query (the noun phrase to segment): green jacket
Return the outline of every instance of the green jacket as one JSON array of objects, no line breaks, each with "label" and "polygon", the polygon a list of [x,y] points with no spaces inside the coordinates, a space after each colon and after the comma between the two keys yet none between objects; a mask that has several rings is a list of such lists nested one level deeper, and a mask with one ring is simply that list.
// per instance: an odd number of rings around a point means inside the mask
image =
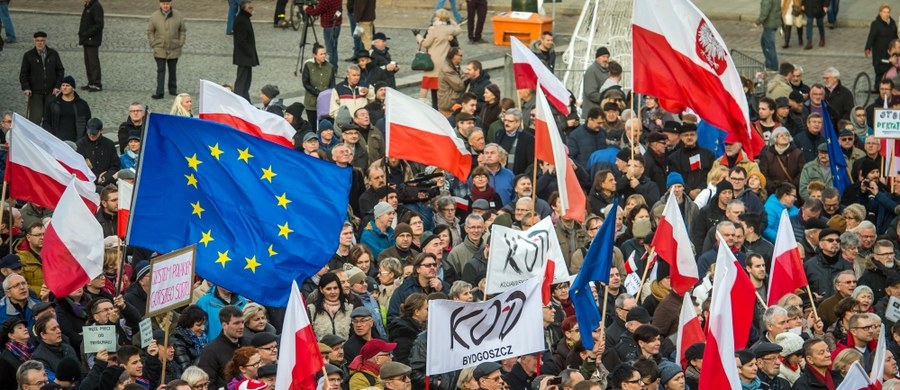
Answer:
[{"label": "green jacket", "polygon": [[799,191],[802,199],[807,200],[809,196],[808,186],[811,181],[816,180],[822,182],[827,187],[833,187],[833,181],[831,172],[829,167],[821,168],[820,167],[817,159],[816,159],[805,164],[801,172]]},{"label": "green jacket", "polygon": [[[316,108],[316,103],[319,93],[329,88],[333,88],[335,84],[334,71],[333,65],[327,61],[322,64],[318,64],[312,59],[308,59],[303,66],[302,78],[305,94],[303,103],[306,108],[312,110]],[[316,124],[315,118],[306,118],[312,123]]]},{"label": "green jacket", "polygon": [[766,29],[776,29],[781,25],[780,5],[778,1],[774,0],[761,0],[760,7],[760,14],[756,22],[758,24],[762,26]]}]

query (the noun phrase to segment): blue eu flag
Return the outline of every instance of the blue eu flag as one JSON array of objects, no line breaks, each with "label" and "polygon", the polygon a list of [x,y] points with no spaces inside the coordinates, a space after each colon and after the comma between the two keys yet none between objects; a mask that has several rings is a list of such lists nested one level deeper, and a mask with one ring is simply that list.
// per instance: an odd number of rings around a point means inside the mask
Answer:
[{"label": "blue eu flag", "polygon": [[[600,282],[609,283],[613,249],[615,240],[615,228],[618,205],[618,198],[616,198],[609,212],[589,248],[579,272],[571,286],[571,296],[583,344],[587,350],[593,349],[594,344],[592,336],[592,331],[600,326],[601,314],[595,301],[590,286],[590,282]],[[604,292],[598,291],[598,296],[602,299],[606,298]]]},{"label": "blue eu flag", "polygon": [[838,135],[832,121],[827,104],[823,99],[822,105],[823,121],[823,129],[827,144],[830,168],[832,175],[834,187],[843,195],[845,188],[851,185],[847,167],[848,167],[845,156],[840,146]]},{"label": "blue eu flag", "polygon": [[351,170],[241,132],[222,124],[191,118],[151,113],[147,127],[128,236],[129,244],[165,253],[197,243],[196,271],[199,275],[218,285],[264,305],[285,306],[294,280],[312,276],[325,265],[335,251],[348,204]]}]

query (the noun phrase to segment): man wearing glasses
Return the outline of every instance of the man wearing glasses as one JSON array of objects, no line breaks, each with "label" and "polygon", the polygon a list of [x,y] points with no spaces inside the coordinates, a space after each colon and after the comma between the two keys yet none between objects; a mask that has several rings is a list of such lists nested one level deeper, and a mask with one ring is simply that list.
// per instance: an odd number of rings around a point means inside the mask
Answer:
[{"label": "man wearing glasses", "polygon": [[895,255],[893,242],[886,240],[878,240],[875,244],[871,264],[867,270],[861,275],[858,281],[860,285],[869,286],[873,291],[873,302],[879,302],[885,295],[885,290],[888,285],[888,276],[892,274],[896,276],[898,271],[895,268]]},{"label": "man wearing glasses", "polygon": [[779,358],[783,348],[777,344],[766,342],[761,342],[751,348],[751,352],[754,354],[758,368],[758,377],[764,385],[769,385],[765,388],[771,388],[786,389],[790,387],[789,383],[786,379],[779,377],[781,362]]},{"label": "man wearing glasses", "polygon": [[360,359],[356,359],[347,366],[350,373],[349,385],[349,389],[356,390],[376,386],[378,376],[382,367],[391,362],[393,358],[392,352],[396,347],[397,343],[389,343],[379,339],[370,339],[362,348],[360,352]]},{"label": "man wearing glasses", "polygon": [[[422,293],[427,294],[439,291],[445,293],[449,293],[450,285],[437,277],[437,269],[440,265],[438,258],[433,253],[423,252],[418,255],[414,264],[413,273],[408,277],[404,281],[395,291],[390,300],[388,311],[388,323],[394,321],[399,315],[400,306],[408,297],[414,293]],[[440,240],[434,235],[428,235],[423,237],[422,244],[424,250],[428,249],[429,244]],[[345,347],[345,354],[350,361],[350,358]]]},{"label": "man wearing glasses", "polygon": [[854,348],[863,353],[863,358],[862,363],[867,372],[871,371],[872,367],[872,362],[877,343],[876,337],[880,330],[879,322],[876,322],[869,313],[857,313],[852,316],[849,321],[849,332],[845,338],[837,341],[835,349],[830,356],[836,357],[842,351],[846,349]]},{"label": "man wearing glasses", "polygon": [[379,374],[382,384],[386,390],[411,390],[411,384],[409,375],[411,371],[410,367],[401,363],[392,361],[387,363],[382,366]]},{"label": "man wearing glasses", "polygon": [[44,283],[44,278],[42,268],[42,263],[39,259],[43,245],[44,233],[44,225],[40,222],[36,222],[28,226],[25,242],[18,245],[16,249],[16,253],[19,257],[23,266],[22,273],[28,283],[29,288],[37,294],[41,293],[41,287]]},{"label": "man wearing glasses", "polygon": [[499,390],[504,388],[505,383],[502,377],[501,372],[502,365],[494,362],[485,362],[480,364],[474,369],[473,374],[474,379],[478,382],[479,389],[488,390]]},{"label": "man wearing glasses", "polygon": [[820,230],[819,237],[819,249],[816,255],[805,262],[804,267],[809,282],[809,286],[811,290],[816,297],[816,302],[820,301],[824,298],[834,294],[834,282],[841,271],[851,270],[851,264],[842,258],[841,254],[839,238],[839,232],[831,228]]}]

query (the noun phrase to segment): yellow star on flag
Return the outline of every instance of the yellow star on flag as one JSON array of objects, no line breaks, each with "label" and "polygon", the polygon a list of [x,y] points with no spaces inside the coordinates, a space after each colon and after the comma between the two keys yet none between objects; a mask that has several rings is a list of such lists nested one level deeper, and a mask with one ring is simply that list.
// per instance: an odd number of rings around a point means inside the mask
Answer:
[{"label": "yellow star on flag", "polygon": [[268,253],[270,257],[274,256],[278,254],[273,248],[273,244],[270,244],[268,248]]},{"label": "yellow star on flag", "polygon": [[202,161],[198,159],[196,153],[195,153],[190,157],[185,156],[186,161],[187,159],[188,166],[196,171],[198,170],[198,166],[202,163]]},{"label": "yellow star on flag", "polygon": [[284,236],[287,240],[289,237],[288,238],[289,233],[291,233],[295,231],[291,229],[290,229],[287,222],[286,221],[284,225],[277,225],[279,229],[279,233],[277,234],[280,236]]},{"label": "yellow star on flag", "polygon": [[195,202],[197,203],[191,203],[191,205],[193,209],[192,214],[197,214],[198,218],[202,218],[202,213],[206,210],[201,207],[200,202],[200,201]]},{"label": "yellow star on flag", "polygon": [[278,175],[272,170],[272,166],[271,165],[267,168],[263,168],[262,171],[262,175],[261,180],[268,180],[271,184],[273,176],[274,177]]},{"label": "yellow star on flag", "polygon": [[218,257],[216,261],[215,262],[222,265],[223,269],[225,267],[227,262],[231,260],[231,259],[228,255],[228,250],[224,251],[226,252],[216,252],[218,253]]},{"label": "yellow star on flag", "polygon": [[202,237],[199,243],[203,243],[205,248],[206,247],[207,247],[209,242],[214,241],[213,237],[211,235],[211,230],[210,230],[206,232],[200,232],[202,233]]},{"label": "yellow star on flag", "polygon": [[249,163],[249,159],[255,156],[249,153],[249,148],[246,148],[242,150],[238,148],[239,157],[238,155],[238,160],[241,160],[245,162],[245,163]]},{"label": "yellow star on flag", "polygon": [[256,268],[261,265],[256,259],[256,258],[255,254],[253,257],[249,258],[245,258],[247,265],[243,268],[246,269],[250,269],[254,274]]},{"label": "yellow star on flag", "polygon": [[286,192],[279,196],[275,196],[278,202],[278,206],[285,208],[283,209],[287,209],[287,205],[293,201],[287,199]]},{"label": "yellow star on flag", "polygon": [[221,155],[225,152],[218,148],[220,147],[219,146],[217,142],[216,144],[212,146],[208,146],[210,150],[210,154],[219,161],[220,154]]},{"label": "yellow star on flag", "polygon": [[197,188],[197,180],[193,173],[186,175],[184,175],[187,180],[187,185],[190,186]]}]

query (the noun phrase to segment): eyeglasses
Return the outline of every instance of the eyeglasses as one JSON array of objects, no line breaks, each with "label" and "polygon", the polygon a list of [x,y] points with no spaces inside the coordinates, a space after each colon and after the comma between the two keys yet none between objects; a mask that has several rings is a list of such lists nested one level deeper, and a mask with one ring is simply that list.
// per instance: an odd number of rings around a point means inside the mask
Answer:
[{"label": "eyeglasses", "polygon": [[867,331],[871,331],[876,329],[878,326],[874,324],[870,324],[872,325],[864,326],[859,326],[853,329],[859,329]]},{"label": "eyeglasses", "polygon": [[430,268],[432,268],[436,267],[436,263],[423,263],[419,266]]},{"label": "eyeglasses", "polygon": [[730,180],[733,181],[743,181],[746,179],[743,177],[730,177]]},{"label": "eyeglasses", "polygon": [[261,360],[259,360],[254,363],[250,363],[246,365],[242,366],[245,367],[253,367],[257,368],[261,366]]},{"label": "eyeglasses", "polygon": [[263,350],[270,352],[277,350],[278,348],[277,346],[273,346],[271,347],[259,347],[256,349]]},{"label": "eyeglasses", "polygon": [[840,140],[838,141],[852,141],[855,139],[852,137],[842,137],[838,139]]},{"label": "eyeglasses", "polygon": [[190,387],[192,387],[192,389],[201,389],[208,388],[209,384],[209,382],[205,382],[203,383],[199,383]]},{"label": "eyeglasses", "polygon": [[498,376],[488,377],[482,378],[486,380],[496,381],[501,379],[503,377],[500,375],[496,375]]},{"label": "eyeglasses", "polygon": [[50,382],[46,380],[42,380],[34,383],[28,383],[28,385],[42,387],[45,385],[46,385]]},{"label": "eyeglasses", "polygon": [[355,325],[364,324],[371,320],[371,319],[369,316],[368,318],[362,319],[354,319],[350,322]]},{"label": "eyeglasses", "polygon": [[891,252],[887,252],[883,253],[874,253],[874,255],[879,256],[883,256],[892,255],[895,253]]},{"label": "eyeglasses", "polygon": [[838,239],[834,238],[826,238],[819,241],[829,242],[831,243],[838,242]]}]

